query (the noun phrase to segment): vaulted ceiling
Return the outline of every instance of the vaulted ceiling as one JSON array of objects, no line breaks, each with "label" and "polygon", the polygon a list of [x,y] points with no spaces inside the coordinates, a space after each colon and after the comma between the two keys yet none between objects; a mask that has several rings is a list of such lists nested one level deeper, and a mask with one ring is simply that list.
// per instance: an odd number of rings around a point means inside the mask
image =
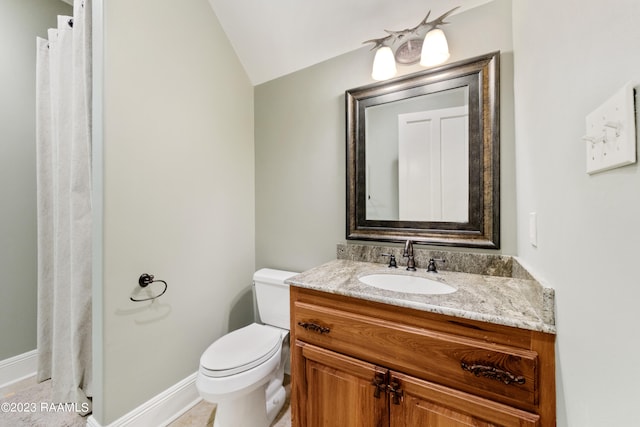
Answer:
[{"label": "vaulted ceiling", "polygon": [[[493,0],[324,0],[320,1],[298,0],[208,0],[253,84],[257,85],[362,47],[362,41],[385,36],[384,30],[399,30],[416,26],[431,9],[431,19],[455,7],[461,6],[455,13],[460,13]],[[61,0],[72,5],[74,0]]]},{"label": "vaulted ceiling", "polygon": [[298,0],[209,0],[212,7],[246,71],[252,83],[256,85],[307,67],[361,47],[364,40],[386,36],[385,30],[399,30],[416,26],[431,9],[431,19],[457,6],[461,6],[456,14],[492,0],[324,0],[320,1]]}]

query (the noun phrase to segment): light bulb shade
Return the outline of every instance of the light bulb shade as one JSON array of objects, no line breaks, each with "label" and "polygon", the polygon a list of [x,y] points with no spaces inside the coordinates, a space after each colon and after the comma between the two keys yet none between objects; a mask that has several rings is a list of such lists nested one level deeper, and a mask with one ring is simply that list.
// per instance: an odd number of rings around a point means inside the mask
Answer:
[{"label": "light bulb shade", "polygon": [[432,66],[440,64],[446,61],[450,55],[446,38],[444,32],[440,29],[433,29],[426,34],[422,48],[420,64],[423,66]]},{"label": "light bulb shade", "polygon": [[372,73],[371,75],[374,80],[385,80],[395,76],[397,70],[394,56],[391,48],[387,46],[384,46],[379,48],[376,52],[374,59]]}]

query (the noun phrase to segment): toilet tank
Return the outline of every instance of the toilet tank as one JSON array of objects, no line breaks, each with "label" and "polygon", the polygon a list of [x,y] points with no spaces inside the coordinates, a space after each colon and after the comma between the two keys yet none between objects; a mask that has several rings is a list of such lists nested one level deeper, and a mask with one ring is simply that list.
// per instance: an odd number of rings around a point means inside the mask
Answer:
[{"label": "toilet tank", "polygon": [[258,309],[261,321],[266,324],[289,330],[290,326],[290,312],[289,285],[285,283],[285,280],[299,273],[294,272],[264,268],[255,272],[253,278]]}]

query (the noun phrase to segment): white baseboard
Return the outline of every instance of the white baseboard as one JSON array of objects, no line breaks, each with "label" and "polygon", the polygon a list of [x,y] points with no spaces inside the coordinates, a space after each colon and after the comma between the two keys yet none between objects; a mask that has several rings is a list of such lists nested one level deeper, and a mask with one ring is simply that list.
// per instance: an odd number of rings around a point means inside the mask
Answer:
[{"label": "white baseboard", "polygon": [[32,351],[15,356],[11,358],[0,361],[0,388],[2,388],[29,377],[35,375],[37,370],[37,350],[32,350]]},{"label": "white baseboard", "polygon": [[[196,372],[133,410],[120,418],[104,427],[140,427],[157,426],[162,427],[166,426],[190,409],[202,400],[197,390],[195,383],[197,372]],[[93,416],[88,416],[86,427],[103,427]]]}]

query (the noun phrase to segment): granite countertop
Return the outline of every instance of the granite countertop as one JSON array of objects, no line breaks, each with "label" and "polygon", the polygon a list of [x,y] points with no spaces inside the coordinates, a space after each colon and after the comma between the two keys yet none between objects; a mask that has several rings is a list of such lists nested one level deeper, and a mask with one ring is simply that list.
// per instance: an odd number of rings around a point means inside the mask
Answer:
[{"label": "granite countertop", "polygon": [[[544,287],[534,279],[497,276],[439,270],[439,273],[428,273],[423,269],[413,272],[406,271],[403,267],[392,269],[383,264],[342,259],[336,259],[292,277],[286,281],[291,285],[346,296],[457,317],[555,334],[554,307],[554,299],[553,290]],[[377,273],[414,275],[441,281],[458,289],[455,293],[436,295],[424,295],[390,291],[369,286],[357,280],[360,276]]]}]

